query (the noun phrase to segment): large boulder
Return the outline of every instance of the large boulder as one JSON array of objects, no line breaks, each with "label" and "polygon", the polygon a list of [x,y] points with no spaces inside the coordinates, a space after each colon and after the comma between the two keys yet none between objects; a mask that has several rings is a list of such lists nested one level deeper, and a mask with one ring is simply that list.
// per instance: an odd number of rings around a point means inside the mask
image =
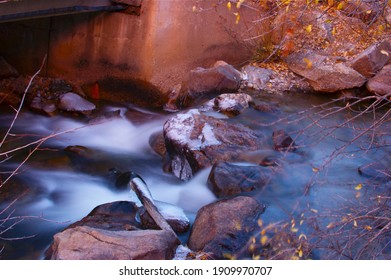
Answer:
[{"label": "large boulder", "polygon": [[387,41],[382,41],[384,42],[377,43],[371,46],[355,57],[351,62],[351,67],[362,75],[368,78],[372,77],[380,70],[384,67],[391,58],[391,43]]},{"label": "large boulder", "polygon": [[231,199],[223,200],[205,206],[200,209],[197,214],[196,219],[192,228],[188,244],[188,247],[194,251],[203,251],[211,254],[213,258],[220,259],[231,256],[244,247],[254,231],[258,226],[257,222],[260,215],[264,211],[264,206],[260,205],[256,200],[250,197],[239,196]]},{"label": "large boulder", "polygon": [[249,151],[259,150],[263,144],[263,135],[258,134],[244,126],[231,124],[223,120],[201,114],[199,110],[193,109],[187,112],[176,115],[167,120],[164,126],[164,134],[167,151],[170,158],[173,173],[177,177],[183,180],[191,178],[193,174],[201,169],[212,165],[218,161],[228,161],[237,160],[241,155]]},{"label": "large boulder", "polygon": [[157,260],[172,259],[178,244],[176,238],[169,232],[161,230],[116,231],[112,231],[84,226],[78,226],[76,227],[67,229],[62,232],[55,235],[54,240],[50,248],[50,252],[47,256],[48,259],[57,260]]},{"label": "large boulder", "polygon": [[209,175],[207,182],[208,188],[218,197],[226,197],[239,194],[243,192],[250,192],[261,188],[268,183],[271,175],[269,169],[261,166],[251,165],[240,165],[222,162],[214,165]]},{"label": "large boulder", "polygon": [[366,78],[356,71],[345,64],[327,56],[324,56],[311,51],[301,51],[303,52],[292,53],[287,59],[289,69],[297,74],[306,78],[314,90],[322,92],[334,92],[345,89],[360,87],[366,82]]},{"label": "large boulder", "polygon": [[[174,254],[177,245],[177,240],[171,233],[160,230],[154,230],[139,221],[140,213],[144,213],[143,208],[139,208],[134,202],[121,201],[99,205],[94,209],[85,217],[79,221],[72,224],[63,231],[54,236],[54,240],[50,247],[46,253],[46,258],[51,259],[131,259],[171,259]],[[170,210],[166,209],[164,215],[170,224],[176,225],[180,224],[183,229],[184,226],[183,219],[178,219],[178,209]],[[169,207],[165,204],[165,208]]]},{"label": "large boulder", "polygon": [[388,65],[387,65],[372,78],[367,82],[366,86],[369,91],[375,94],[382,95],[386,95],[391,93],[391,64],[390,64]]},{"label": "large boulder", "polygon": [[188,91],[190,95],[194,98],[204,94],[212,93],[216,93],[235,92],[240,86],[241,77],[240,72],[233,67],[233,66],[221,61],[217,61],[213,67],[204,69],[206,68],[199,67],[191,71],[189,75],[188,87]]}]

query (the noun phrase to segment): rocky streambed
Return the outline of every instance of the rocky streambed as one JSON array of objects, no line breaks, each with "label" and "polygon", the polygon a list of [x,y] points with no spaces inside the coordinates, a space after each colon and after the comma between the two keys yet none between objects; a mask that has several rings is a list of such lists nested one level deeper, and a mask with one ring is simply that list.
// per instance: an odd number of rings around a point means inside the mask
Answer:
[{"label": "rocky streambed", "polygon": [[[378,76],[370,82],[355,70],[361,58],[348,65],[331,67],[320,55],[306,54],[317,70],[308,73],[308,64],[301,58],[291,57],[290,64],[301,76],[290,73],[290,83],[281,82],[287,77],[266,69],[249,66],[240,71],[223,62],[218,62],[211,69],[198,68],[193,71],[187,84],[174,90],[165,106],[166,112],[143,109],[130,103],[112,104],[90,100],[74,87],[61,80],[40,80],[41,87],[26,101],[36,113],[25,110],[19,115],[8,141],[2,147],[1,174],[14,171],[29,151],[19,151],[9,160],[6,151],[47,136],[19,173],[1,187],[2,215],[9,217],[3,220],[6,225],[19,217],[24,221],[10,227],[3,237],[8,238],[2,253],[3,258],[94,259],[171,259],[176,257],[179,242],[165,231],[159,229],[128,187],[129,171],[135,172],[143,179],[162,212],[178,235],[181,243],[190,250],[181,258],[300,258],[338,258],[342,255],[329,255],[320,237],[322,229],[330,229],[335,216],[348,219],[352,212],[351,204],[366,204],[373,195],[389,192],[389,146],[389,134],[380,132],[374,149],[361,149],[369,140],[364,137],[352,142],[359,132],[373,123],[373,115],[361,115],[353,110],[342,110],[349,101],[346,97],[330,103],[330,97],[313,94],[314,90],[330,91],[330,81],[322,88],[321,81],[326,72],[353,74],[353,82],[348,76],[333,83],[333,91],[352,89],[351,93],[367,91],[361,87],[366,82],[369,90],[381,95],[381,91],[373,89],[369,83],[383,82],[384,89],[388,81]],[[15,78],[3,79],[2,99],[16,105],[21,91],[10,87]],[[4,105],[1,130],[5,132],[14,115]],[[382,257],[390,255],[390,247],[382,241],[374,245]],[[381,60],[382,67],[375,67],[380,75],[387,70],[386,61]],[[381,44],[376,53],[388,53]],[[353,228],[359,225],[352,220]]]}]

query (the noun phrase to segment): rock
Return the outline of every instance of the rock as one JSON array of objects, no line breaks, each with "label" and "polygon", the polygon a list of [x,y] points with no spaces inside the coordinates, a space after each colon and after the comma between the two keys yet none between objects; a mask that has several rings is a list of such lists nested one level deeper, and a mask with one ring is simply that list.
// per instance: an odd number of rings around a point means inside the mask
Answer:
[{"label": "rock", "polygon": [[277,152],[278,151],[292,152],[296,150],[297,146],[291,137],[283,130],[277,130],[273,132],[272,137],[274,148]]},{"label": "rock", "polygon": [[49,116],[53,116],[55,113],[57,108],[54,102],[50,100],[47,100],[38,95],[34,97],[30,104],[30,109],[31,109],[36,112],[45,114],[45,115]]},{"label": "rock", "polygon": [[296,92],[300,92],[305,93],[313,91],[308,82],[304,78],[299,76],[295,74],[290,71],[286,70],[273,71],[268,69],[252,66],[247,66],[242,69],[242,81],[241,88],[246,91],[251,90],[255,90],[263,92],[269,94],[278,94]]},{"label": "rock", "polygon": [[202,95],[212,93],[219,93],[234,92],[239,89],[240,85],[241,77],[240,72],[231,65],[227,64],[224,62],[219,61],[211,68],[204,69],[206,68],[199,67],[191,71],[190,72],[188,84],[188,92],[191,97],[196,98]]},{"label": "rock", "polygon": [[246,66],[242,68],[242,73],[243,81],[245,81],[247,85],[248,86],[257,90],[264,88],[271,78],[273,71],[268,69],[258,67],[249,65]]},{"label": "rock", "polygon": [[62,232],[55,235],[54,240],[49,250],[46,255],[46,259],[57,260],[158,260],[173,259],[177,245],[177,240],[168,232],[160,230],[114,231],[94,228],[86,226],[78,226],[76,227],[67,229]]},{"label": "rock", "polygon": [[19,74],[17,70],[7,62],[4,58],[0,56],[0,79],[8,78],[13,77],[17,77]]},{"label": "rock", "polygon": [[121,117],[121,110],[119,109],[117,110],[109,111],[105,112],[101,112],[96,115],[91,117],[91,119],[87,122],[90,124],[97,124],[109,121],[116,119],[120,119]]},{"label": "rock", "polygon": [[367,82],[366,86],[369,91],[375,94],[382,95],[386,95],[391,93],[391,64],[385,66],[382,70],[378,72],[376,76],[372,78]]},{"label": "rock", "polygon": [[391,181],[391,168],[387,167],[381,163],[377,162],[372,163],[360,166],[358,169],[359,174],[362,176],[384,182]]},{"label": "rock", "polygon": [[258,111],[268,113],[276,113],[280,112],[279,107],[278,109],[278,104],[274,103],[270,103],[261,101],[256,101],[253,105],[252,103],[252,108]]},{"label": "rock", "polygon": [[75,93],[69,92],[64,94],[59,98],[59,101],[58,108],[64,111],[73,112],[79,112],[84,114],[88,114],[96,108],[96,106],[92,103],[88,101]]},{"label": "rock", "polygon": [[183,180],[191,178],[193,174],[201,169],[212,165],[218,161],[231,161],[240,158],[240,155],[249,151],[260,149],[263,143],[263,135],[258,134],[244,126],[231,124],[222,120],[201,114],[199,110],[193,109],[187,112],[176,115],[167,120],[164,126],[164,135],[167,152],[170,158],[173,172],[175,176]]},{"label": "rock", "polygon": [[2,90],[0,87],[0,104],[6,103],[5,104],[11,105],[14,107],[18,105],[21,101],[21,98],[18,96],[7,90]]},{"label": "rock", "polygon": [[166,153],[166,149],[164,136],[163,131],[161,132],[156,132],[152,134],[149,138],[149,144],[153,151],[154,151],[163,158]]},{"label": "rock", "polygon": [[96,207],[85,217],[79,221],[74,223],[67,228],[71,228],[79,226],[84,226],[101,229],[115,231],[119,231],[134,230],[141,229],[141,224],[136,217],[139,210],[137,206],[134,202],[124,201],[117,201],[114,202],[103,204]]},{"label": "rock", "polygon": [[72,91],[72,87],[67,81],[60,79],[52,79],[50,82],[49,89],[52,94],[64,94]]},{"label": "rock", "polygon": [[306,78],[314,90],[322,92],[334,92],[349,88],[360,87],[366,82],[366,78],[356,71],[348,66],[344,63],[337,63],[336,59],[331,58],[309,51],[293,53],[287,59],[289,69],[297,74]]},{"label": "rock", "polygon": [[[162,215],[167,221],[174,231],[178,233],[183,233],[189,230],[190,226],[190,222],[182,209],[174,205],[158,201],[155,201],[157,207],[159,211]],[[139,212],[139,214],[143,227],[149,229],[159,229],[159,228],[145,209],[142,207]]]},{"label": "rock", "polygon": [[353,0],[349,0],[351,1],[346,1],[344,2],[342,7],[341,12],[347,16],[352,17],[358,18],[359,19],[365,23],[371,23],[379,13],[380,12],[378,3],[377,5],[375,0],[371,2],[373,3],[367,3],[372,1]]},{"label": "rock", "polygon": [[155,120],[159,117],[157,114],[153,114],[149,112],[144,111],[140,109],[132,108],[130,108],[126,111],[125,116],[132,124],[136,125],[140,125],[150,121]]},{"label": "rock", "polygon": [[250,192],[261,188],[267,184],[270,178],[270,170],[261,166],[251,166],[239,165],[223,162],[221,163],[216,163],[213,167],[209,175],[207,182],[208,187],[218,198],[226,197],[239,194],[243,192]]},{"label": "rock", "polygon": [[213,105],[214,103],[213,109],[216,111],[220,112],[229,116],[235,116],[240,114],[242,110],[243,110],[249,107],[252,102],[252,98],[250,95],[242,93],[232,93],[228,94],[222,94],[213,99]]},{"label": "rock", "polygon": [[391,57],[391,43],[387,41],[382,41],[384,42],[377,43],[371,46],[365,50],[353,59],[350,64],[351,67],[362,75],[368,78],[372,77],[387,64]]},{"label": "rock", "polygon": [[194,251],[203,251],[211,254],[214,258],[219,259],[233,255],[238,251],[244,247],[254,231],[258,227],[257,222],[259,215],[263,212],[264,206],[260,205],[256,200],[250,197],[239,196],[231,199],[222,200],[202,207],[198,212],[189,237],[188,247]]}]

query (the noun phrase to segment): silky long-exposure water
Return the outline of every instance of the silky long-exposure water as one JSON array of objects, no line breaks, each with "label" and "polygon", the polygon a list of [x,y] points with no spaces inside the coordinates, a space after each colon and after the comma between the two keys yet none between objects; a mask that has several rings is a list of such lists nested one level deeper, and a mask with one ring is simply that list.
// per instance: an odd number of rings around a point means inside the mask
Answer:
[{"label": "silky long-exposure water", "polygon": [[[5,244],[0,257],[4,259],[41,259],[54,234],[88,214],[94,207],[107,202],[137,199],[130,191],[113,189],[107,177],[112,168],[124,171],[132,170],[140,175],[148,184],[154,199],[180,206],[192,221],[200,207],[217,200],[206,184],[210,168],[201,171],[187,182],[182,182],[171,174],[163,172],[161,157],[150,148],[149,139],[152,134],[162,131],[163,125],[170,114],[142,111],[151,117],[141,123],[124,117],[128,105],[114,107],[106,104],[101,108],[107,111],[121,110],[121,117],[88,124],[84,120],[65,115],[47,117],[27,111],[22,112],[1,150],[3,154],[0,165],[3,180],[9,176],[8,172],[16,169],[33,147],[6,160],[4,152],[35,140],[51,135],[21,168],[14,177],[18,183],[26,186],[27,192],[11,205],[11,200],[4,198],[0,208],[1,218],[8,221],[2,224],[0,244]],[[240,123],[261,132],[269,139],[265,149],[248,154],[248,161],[235,163],[243,165],[256,165],[265,158],[279,158],[281,162],[268,184],[263,189],[244,194],[253,196],[267,207],[262,217],[263,223],[273,223],[299,217],[309,210],[315,213],[325,213],[331,209],[341,209],[349,203],[359,203],[365,196],[358,197],[357,185],[366,185],[368,179],[361,176],[357,170],[360,165],[379,161],[390,167],[390,150],[388,146],[377,144],[391,139],[377,139],[368,150],[364,148],[371,140],[361,138],[340,151],[334,159],[328,162],[337,149],[349,142],[361,128],[371,126],[371,117],[363,116],[323,137],[327,132],[327,127],[335,127],[344,122],[353,112],[334,114],[316,123],[318,108],[301,115],[296,113],[328,101],[327,99],[315,96],[288,95],[276,97],[257,96],[256,100],[277,104],[277,112],[262,112],[249,108],[237,116],[226,120],[230,122]],[[284,154],[273,150],[271,139],[272,132],[277,129],[284,129],[290,133],[300,147],[297,152]],[[87,156],[79,162],[64,151],[67,146],[77,146],[88,149]],[[2,138],[14,115],[11,111],[2,109],[0,116],[0,129]],[[304,234],[310,235],[311,228],[303,222],[298,230]],[[381,182],[377,188],[390,188],[389,183]],[[320,219],[325,226],[330,222],[327,216]],[[320,251],[313,254],[313,258],[322,258]],[[219,118],[224,116],[214,112]]]}]

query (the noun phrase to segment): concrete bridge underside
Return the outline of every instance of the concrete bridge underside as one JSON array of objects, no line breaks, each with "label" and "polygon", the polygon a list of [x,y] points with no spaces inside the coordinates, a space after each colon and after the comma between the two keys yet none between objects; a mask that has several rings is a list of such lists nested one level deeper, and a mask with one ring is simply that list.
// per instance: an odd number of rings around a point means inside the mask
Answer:
[{"label": "concrete bridge underside", "polygon": [[0,2],[0,22],[4,22],[17,21],[31,19],[54,16],[74,14],[90,12],[113,11],[119,11],[127,8],[127,3],[136,3],[136,1],[122,1],[100,0],[4,0]]}]

